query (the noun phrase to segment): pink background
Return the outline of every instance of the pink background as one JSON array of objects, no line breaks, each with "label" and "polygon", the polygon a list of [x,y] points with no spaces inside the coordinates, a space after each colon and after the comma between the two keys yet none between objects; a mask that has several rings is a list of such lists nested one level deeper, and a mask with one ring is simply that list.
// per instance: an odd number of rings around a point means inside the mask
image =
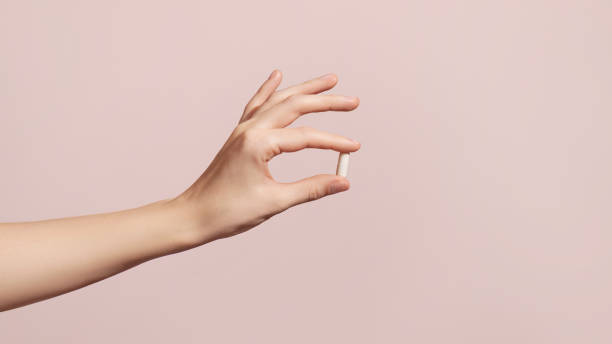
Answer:
[{"label": "pink background", "polygon": [[[612,6],[609,1],[312,1],[97,1],[1,1],[0,6],[0,221],[21,221],[110,211],[136,206],[178,194],[204,170],[237,121],[246,102],[274,67],[284,71],[283,87],[329,72],[336,72],[341,82],[333,92],[360,96],[362,105],[352,113],[311,114],[297,122],[353,137],[363,143],[361,151],[351,156],[351,191],[292,209],[246,234],[151,262],[71,294],[0,314],[0,342],[11,343],[612,343]],[[316,173],[335,172],[336,152],[308,151],[280,157],[271,164],[275,175],[283,182]]]}]

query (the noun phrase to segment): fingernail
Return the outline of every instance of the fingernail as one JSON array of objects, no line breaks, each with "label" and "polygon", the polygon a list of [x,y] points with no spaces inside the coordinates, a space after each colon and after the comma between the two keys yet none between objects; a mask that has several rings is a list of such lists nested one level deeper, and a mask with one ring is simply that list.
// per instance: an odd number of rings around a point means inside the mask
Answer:
[{"label": "fingernail", "polygon": [[324,79],[333,80],[336,78],[334,74],[333,73],[329,73],[327,74],[326,74],[320,77],[320,79]]},{"label": "fingernail", "polygon": [[348,101],[354,102],[357,98],[353,96],[344,96],[344,98]]},{"label": "fingernail", "polygon": [[275,77],[277,72],[279,71],[275,70],[277,69],[273,70],[271,74],[269,75],[268,79],[271,79]]},{"label": "fingernail", "polygon": [[346,137],[344,138],[352,143],[359,143],[359,142],[351,138]]}]

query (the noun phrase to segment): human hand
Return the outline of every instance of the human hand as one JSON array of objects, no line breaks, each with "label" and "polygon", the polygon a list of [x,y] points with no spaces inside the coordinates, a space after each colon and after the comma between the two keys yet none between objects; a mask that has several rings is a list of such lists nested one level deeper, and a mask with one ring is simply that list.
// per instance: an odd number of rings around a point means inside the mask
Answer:
[{"label": "human hand", "polygon": [[174,253],[248,230],[289,207],[348,189],[350,184],[344,177],[333,175],[319,175],[291,183],[279,183],[274,180],[268,168],[268,161],[280,153],[297,151],[306,148],[332,149],[341,152],[352,152],[360,149],[360,144],[344,137],[309,128],[285,128],[303,114],[333,110],[348,111],[355,109],[359,103],[358,98],[318,94],[333,87],[338,82],[335,75],[325,76],[276,92],[281,80],[280,71],[274,71],[247,105],[239,123],[204,173],[186,190],[177,197],[163,200],[135,208],[108,213],[21,223],[0,223],[0,273],[0,311],[10,309],[62,294],[108,277],[151,259]]},{"label": "human hand", "polygon": [[186,212],[196,245],[243,232],[261,223],[276,214],[296,205],[349,189],[349,181],[344,177],[328,174],[321,174],[290,183],[281,183],[274,180],[268,168],[268,161],[278,154],[297,151],[306,148],[330,149],[340,152],[354,152],[360,148],[360,144],[348,138],[307,127],[286,128],[303,114],[327,111],[352,111],[359,105],[359,98],[319,93],[333,88],[337,83],[337,77],[332,73],[276,92],[282,78],[281,71],[275,70],[259,89],[246,106],[238,124],[212,162],[199,179],[173,201],[179,204]]}]

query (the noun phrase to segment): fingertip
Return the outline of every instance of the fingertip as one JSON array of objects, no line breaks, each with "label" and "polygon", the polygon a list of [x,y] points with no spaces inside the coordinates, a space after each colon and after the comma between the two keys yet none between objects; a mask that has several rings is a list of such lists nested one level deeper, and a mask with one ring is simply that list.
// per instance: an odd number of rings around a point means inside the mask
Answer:
[{"label": "fingertip", "polygon": [[361,147],[361,143],[351,139],[348,139],[349,146],[342,148],[344,149],[339,151],[342,152],[350,153],[358,151]]},{"label": "fingertip", "polygon": [[334,194],[340,192],[347,191],[350,187],[350,183],[347,178],[346,178],[342,176],[336,176],[336,177],[332,182],[329,188],[329,192],[330,194]]},{"label": "fingertip", "polygon": [[346,110],[352,110],[359,106],[360,101],[358,97],[354,96],[341,96],[344,100],[346,103]]},{"label": "fingertip", "polygon": [[328,78],[329,78],[331,85],[334,86],[338,83],[339,80],[337,75],[334,73],[330,73]]},{"label": "fingertip", "polygon": [[270,80],[278,78],[282,75],[281,71],[278,69],[274,69],[270,75],[269,78]]},{"label": "fingertip", "polygon": [[348,190],[350,187],[350,182],[347,178],[343,176],[339,176],[341,179],[341,183],[346,186],[346,190]]},{"label": "fingertip", "polygon": [[338,81],[338,76],[334,73],[327,73],[319,78],[327,81],[333,85],[335,85]]}]

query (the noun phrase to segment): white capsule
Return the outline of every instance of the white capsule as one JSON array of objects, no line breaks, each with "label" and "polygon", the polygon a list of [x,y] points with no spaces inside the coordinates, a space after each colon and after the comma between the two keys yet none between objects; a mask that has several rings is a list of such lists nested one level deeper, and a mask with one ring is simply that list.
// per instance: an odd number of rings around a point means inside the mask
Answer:
[{"label": "white capsule", "polygon": [[336,175],[341,175],[339,176],[347,177],[349,164],[349,153],[340,153],[339,155],[336,173]]}]

